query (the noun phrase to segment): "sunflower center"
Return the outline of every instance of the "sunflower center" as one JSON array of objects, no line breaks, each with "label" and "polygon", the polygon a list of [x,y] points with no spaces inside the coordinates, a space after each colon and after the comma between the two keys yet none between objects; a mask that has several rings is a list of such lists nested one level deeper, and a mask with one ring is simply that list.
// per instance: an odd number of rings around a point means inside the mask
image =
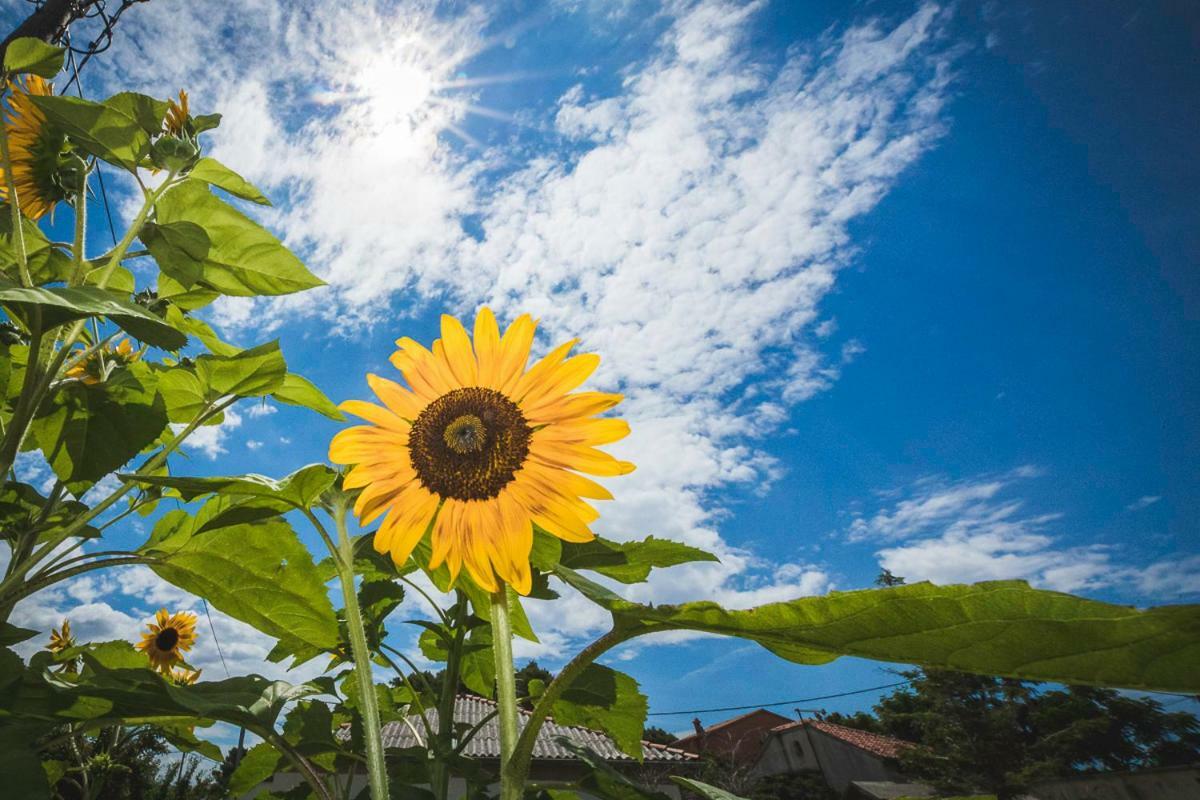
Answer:
[{"label": "sunflower center", "polygon": [[413,424],[409,441],[411,463],[424,488],[442,497],[463,500],[484,500],[496,497],[522,467],[529,451],[531,429],[517,405],[501,392],[481,387],[467,387],[450,391],[425,407]]},{"label": "sunflower center", "polygon": [[168,652],[173,650],[178,643],[180,637],[178,632],[175,628],[168,627],[160,631],[155,638],[155,646],[161,651]]},{"label": "sunflower center", "polygon": [[443,438],[447,446],[457,453],[463,454],[480,451],[485,443],[486,433],[482,422],[477,416],[470,414],[465,414],[452,421],[445,429],[443,433]]}]

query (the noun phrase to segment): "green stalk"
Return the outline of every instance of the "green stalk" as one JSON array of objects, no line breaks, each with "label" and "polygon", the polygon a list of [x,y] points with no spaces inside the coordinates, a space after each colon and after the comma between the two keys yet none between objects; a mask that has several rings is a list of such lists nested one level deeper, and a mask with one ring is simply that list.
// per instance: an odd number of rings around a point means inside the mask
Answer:
[{"label": "green stalk", "polygon": [[343,593],[346,621],[355,671],[358,683],[367,755],[368,776],[372,800],[389,800],[388,780],[382,742],[380,714],[372,676],[371,657],[365,633],[355,585],[353,544],[347,530],[346,519],[348,498],[340,493],[334,501],[332,510],[338,533],[338,551],[334,554]]},{"label": "green stalk", "polygon": [[509,614],[506,586],[502,584],[499,589],[491,594],[490,612],[491,620],[499,718],[501,787],[500,800],[520,800],[524,791],[524,771],[517,769],[513,757],[518,737],[518,712],[515,682],[515,671],[512,652],[512,632]]},{"label": "green stalk", "polygon": [[72,248],[73,264],[71,276],[68,282],[68,286],[78,286],[82,279],[86,262],[85,253],[87,209],[87,186],[85,178],[84,187],[78,195],[74,204],[75,219],[74,243]]},{"label": "green stalk", "polygon": [[466,595],[458,589],[455,606],[452,611],[454,638],[448,649],[443,685],[438,707],[437,757],[431,765],[431,787],[437,800],[449,800],[450,773],[447,761],[451,753],[455,751],[454,740],[454,711],[461,671],[462,656],[466,633],[465,619]]},{"label": "green stalk", "polygon": [[629,639],[631,635],[614,629],[590,644],[576,655],[551,682],[537,701],[515,746],[510,771],[514,781],[519,780],[523,786],[528,773],[529,766],[537,736],[554,703],[579,675],[600,656],[613,647]]}]

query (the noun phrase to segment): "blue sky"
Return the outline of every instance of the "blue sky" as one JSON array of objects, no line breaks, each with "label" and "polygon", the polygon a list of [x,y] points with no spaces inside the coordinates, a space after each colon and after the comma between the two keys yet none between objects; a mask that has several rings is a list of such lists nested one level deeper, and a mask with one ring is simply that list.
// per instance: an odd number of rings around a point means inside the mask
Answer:
[{"label": "blue sky", "polygon": [[[723,565],[667,570],[634,596],[658,602],[711,598],[736,606],[870,584],[883,565],[908,578],[951,582],[1020,576],[1038,585],[1134,604],[1195,601],[1200,591],[1200,430],[1195,399],[1200,392],[1200,300],[1196,17],[1180,4],[994,3],[602,3],[410,6],[386,2],[304,7],[259,0],[252,12],[158,0],[123,18],[115,47],[86,67],[83,86],[92,97],[128,87],[164,96],[186,86],[197,110],[226,113],[213,152],[277,199],[264,216],[331,286],[287,300],[219,302],[210,315],[229,339],[247,344],[278,336],[290,363],[337,400],[366,396],[365,372],[384,372],[395,336],[432,340],[441,311],[465,315],[487,302],[505,319],[527,310],[543,319],[544,344],[576,334],[606,359],[597,382],[626,391],[634,435],[619,448],[640,470],[617,482],[601,528],[616,538],[667,535],[714,549]],[[845,659],[822,669],[789,665],[739,641],[691,640],[618,652],[658,711],[759,703],[860,689],[894,680],[883,665]],[[336,424],[295,410],[244,408],[193,451],[188,471],[281,473],[323,457]],[[133,637],[125,628],[161,602],[192,602],[141,572],[72,587],[24,612],[40,625],[71,611],[84,635]],[[553,666],[601,628],[603,616],[575,601],[562,610],[530,609],[544,644],[524,651]],[[219,614],[217,630],[236,669],[257,670],[268,642]],[[869,706],[868,694],[820,703],[832,711]],[[202,642],[197,661],[219,676],[217,655]],[[113,183],[117,214],[129,215],[126,189]],[[689,727],[686,715],[652,720],[675,731]],[[107,234],[95,209],[92,236],[98,247]]]}]

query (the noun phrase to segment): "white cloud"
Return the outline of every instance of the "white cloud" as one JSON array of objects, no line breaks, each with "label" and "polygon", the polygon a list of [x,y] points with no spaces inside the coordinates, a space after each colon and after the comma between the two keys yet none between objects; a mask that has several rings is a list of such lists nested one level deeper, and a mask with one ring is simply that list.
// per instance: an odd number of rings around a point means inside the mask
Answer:
[{"label": "white cloud", "polygon": [[[214,460],[219,456],[228,452],[227,441],[232,431],[240,427],[243,420],[240,413],[231,407],[224,411],[224,419],[218,424],[199,427],[185,440],[182,448],[186,451],[198,451],[210,459]],[[172,426],[178,430],[183,426]]]},{"label": "white cloud", "polygon": [[1060,512],[1033,513],[1026,510],[1028,502],[1018,495],[1023,482],[1043,475],[1041,471],[1028,465],[1001,475],[981,476],[953,483],[930,476],[908,487],[883,493],[889,505],[868,516],[855,514],[846,533],[849,541],[888,544],[876,553],[882,567],[911,581],[929,580],[940,584],[1022,578],[1042,587],[1071,592],[1113,587],[1158,600],[1200,592],[1200,557],[1161,560],[1139,568],[1129,554],[1100,543],[1067,545],[1058,531],[1064,517]]},{"label": "white cloud", "polygon": [[252,405],[248,406],[244,409],[245,414],[252,418],[262,418],[277,413],[277,407],[264,402],[257,402]]},{"label": "white cloud", "polygon": [[1159,502],[1163,498],[1160,496],[1155,496],[1147,495],[1139,498],[1126,506],[1126,511],[1137,511],[1146,508]]},{"label": "white cloud", "polygon": [[[216,155],[284,200],[264,216],[331,286],[287,299],[224,302],[218,312],[227,328],[269,327],[302,314],[324,315],[349,336],[366,324],[394,323],[394,303],[449,302],[465,313],[487,301],[504,317],[532,311],[553,340],[575,335],[606,358],[596,382],[624,391],[634,434],[616,449],[640,469],[613,485],[620,499],[604,508],[602,532],[615,537],[667,536],[712,550],[722,562],[679,567],[629,593],[654,602],[712,597],[736,605],[826,590],[831,582],[824,569],[786,555],[773,565],[722,538],[715,492],[734,483],[762,490],[782,469],[756,442],[786,420],[789,407],[831,387],[862,345],[836,341],[819,305],[856,252],[846,227],[874,207],[909,165],[939,138],[951,60],[941,40],[942,11],[930,4],[894,23],[872,20],[788,52],[779,66],[751,60],[747,32],[761,6],[705,0],[668,6],[669,25],[653,53],[625,70],[619,91],[600,97],[581,84],[561,97],[550,118],[534,122],[551,129],[540,152],[521,162],[510,153],[456,150],[442,132],[458,124],[471,97],[460,93],[382,126],[375,103],[354,103],[365,87],[357,76],[372,58],[451,72],[482,47],[480,13],[436,20],[422,9],[398,15],[389,3],[287,4],[256,0],[252,8],[169,6],[140,8],[95,73],[111,85],[163,94],[187,85],[198,110],[221,109],[226,121],[213,137]],[[576,636],[603,622],[581,615],[546,615],[547,639]],[[236,418],[197,445],[216,456]],[[479,239],[463,231],[467,214],[478,222]]]}]

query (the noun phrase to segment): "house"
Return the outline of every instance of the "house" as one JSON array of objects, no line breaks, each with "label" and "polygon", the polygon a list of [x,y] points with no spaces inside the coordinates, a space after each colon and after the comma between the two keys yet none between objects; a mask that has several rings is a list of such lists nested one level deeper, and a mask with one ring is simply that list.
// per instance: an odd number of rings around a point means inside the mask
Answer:
[{"label": "house", "polygon": [[763,709],[759,709],[705,728],[698,719],[693,719],[694,734],[677,740],[672,746],[690,753],[711,755],[731,761],[739,766],[750,767],[759,760],[763,745],[771,731],[790,722],[791,718]]},{"label": "house", "polygon": [[912,743],[892,737],[814,719],[804,719],[777,726],[768,732],[761,746],[761,755],[752,771],[761,776],[810,771],[820,772],[829,786],[839,793],[846,793],[852,782],[875,783],[903,783],[905,779],[899,768],[899,755]]},{"label": "house", "polygon": [[[540,784],[569,783],[584,775],[588,769],[571,750],[559,743],[562,738],[576,746],[590,749],[632,780],[655,788],[672,798],[680,797],[679,789],[667,776],[693,774],[701,764],[697,756],[679,748],[642,741],[642,763],[620,751],[607,735],[589,728],[561,725],[547,718],[535,742],[529,780]],[[460,694],[455,701],[454,722],[481,726],[467,746],[463,754],[479,761],[492,775],[499,772],[499,724],[495,714],[496,702],[478,696]],[[425,746],[425,726],[415,712],[403,720],[384,724],[382,734],[385,748],[420,748]],[[299,783],[298,775],[283,774],[258,787],[275,791],[286,790]],[[465,780],[453,777],[450,789],[451,798],[463,797],[466,792]],[[426,716],[431,728],[437,729],[437,710],[428,708]],[[366,785],[365,777],[357,777],[349,796],[353,796]],[[523,728],[529,713],[522,711],[518,721]],[[337,736],[342,739],[349,738],[350,731],[344,728]],[[580,791],[579,798],[590,798],[588,794]]]}]

